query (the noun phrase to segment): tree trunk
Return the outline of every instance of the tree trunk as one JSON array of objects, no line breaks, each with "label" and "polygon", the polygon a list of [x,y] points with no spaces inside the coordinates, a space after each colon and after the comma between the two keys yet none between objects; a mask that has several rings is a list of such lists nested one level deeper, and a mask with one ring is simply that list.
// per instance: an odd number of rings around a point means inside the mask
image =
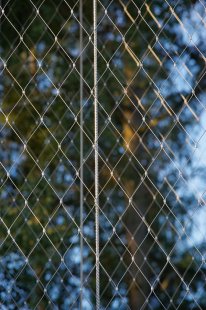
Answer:
[{"label": "tree trunk", "polygon": [[[140,161],[142,154],[144,157],[144,149],[139,143],[139,138],[138,134],[134,134],[140,123],[138,120],[139,115],[134,110],[132,111],[126,110],[124,116],[125,122],[123,126],[123,134],[125,142],[125,147],[128,151],[128,155],[131,161],[131,165],[128,167],[124,185],[126,193],[126,204],[127,210],[125,214],[125,224],[127,231],[126,235],[129,252],[127,259],[127,266],[130,266],[128,272],[129,303],[130,309],[133,310],[147,310],[147,298],[150,292],[150,286],[149,282],[150,270],[147,263],[147,255],[150,244],[147,227],[143,220],[143,218],[148,210],[150,196],[144,183],[140,185],[140,178],[139,174],[142,174],[143,170],[135,159],[131,155],[132,152]],[[128,202],[131,197],[132,201]],[[131,259],[133,260],[131,265]]]}]

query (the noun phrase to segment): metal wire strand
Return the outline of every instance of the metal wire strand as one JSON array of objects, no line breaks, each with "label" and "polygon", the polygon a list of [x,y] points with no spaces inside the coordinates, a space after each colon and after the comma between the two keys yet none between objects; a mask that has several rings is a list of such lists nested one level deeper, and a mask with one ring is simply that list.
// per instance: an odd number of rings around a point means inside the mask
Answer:
[{"label": "metal wire strand", "polygon": [[95,235],[96,241],[95,239],[96,247],[96,309],[99,310],[100,308],[100,290],[99,257],[99,173],[98,152],[99,152],[98,147],[98,84],[97,86],[98,81],[98,77],[97,56],[97,0],[93,0],[93,19],[94,41],[94,60],[93,58],[94,64],[94,141],[95,163],[95,228],[96,232]]},{"label": "metal wire strand", "polygon": [[79,12],[80,24],[80,77],[80,251],[81,255],[80,262],[80,286],[81,284],[80,291],[80,310],[84,309],[83,308],[83,283],[84,279],[83,266],[84,262],[83,253],[83,208],[84,191],[83,178],[84,177],[83,172],[84,167],[83,166],[83,155],[84,157],[83,150],[83,98],[83,5],[82,0],[80,0]]}]

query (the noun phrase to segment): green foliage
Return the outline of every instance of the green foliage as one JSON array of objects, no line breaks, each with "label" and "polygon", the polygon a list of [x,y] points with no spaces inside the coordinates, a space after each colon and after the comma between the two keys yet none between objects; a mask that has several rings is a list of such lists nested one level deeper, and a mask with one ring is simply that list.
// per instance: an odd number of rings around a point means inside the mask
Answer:
[{"label": "green foliage", "polygon": [[[199,304],[203,303],[204,293],[195,296],[202,279],[198,278],[200,257],[191,254],[195,249],[189,247],[183,229],[189,208],[193,209],[194,198],[182,194],[179,200],[176,194],[182,186],[182,182],[178,180],[178,170],[173,163],[183,161],[190,151],[185,144],[187,133],[181,129],[192,127],[196,120],[184,105],[183,94],[196,114],[200,113],[194,92],[199,96],[204,91],[194,84],[199,78],[203,62],[198,50],[192,52],[183,41],[178,22],[166,1],[156,1],[143,5],[141,1],[115,1],[111,2],[104,0],[98,7],[99,16],[98,35],[99,106],[100,148],[100,211],[101,278],[102,306],[111,309],[134,309],[131,299],[132,281],[137,278],[135,292],[139,295],[138,280],[140,274],[130,259],[135,256],[137,266],[149,270],[147,281],[155,288],[149,299],[151,309],[162,309],[161,304],[167,304],[173,299],[170,309],[181,303],[181,309],[198,309],[194,302],[194,296]],[[78,176],[80,155],[79,100],[79,37],[78,6],[75,1],[61,1],[57,4],[50,0],[33,4],[29,1],[12,1],[10,7],[4,0],[5,14],[2,18],[2,29],[1,56],[7,65],[3,72],[2,103],[0,116],[2,149],[0,156],[2,166],[1,175],[1,216],[2,220],[1,237],[1,248],[2,266],[7,255],[17,253],[25,264],[16,279],[16,285],[25,287],[25,301],[29,308],[49,309],[56,306],[62,309],[79,307],[79,233],[77,227],[79,223],[79,181]],[[88,303],[95,304],[94,241],[94,202],[93,113],[93,98],[91,94],[93,83],[93,45],[88,35],[92,36],[92,12],[91,1],[84,1],[84,81],[84,146],[85,162],[84,171],[85,197],[84,214],[85,297]],[[184,82],[174,80],[174,64],[181,64],[181,54],[184,49],[187,62],[194,61],[191,88],[178,89],[177,84]],[[143,228],[137,224],[143,216],[151,229],[151,235],[147,232],[141,245],[136,243]],[[187,1],[181,0],[175,10],[181,20],[184,11],[190,12],[194,5]],[[192,291],[187,299],[182,278],[191,285]],[[133,210],[129,200],[132,196],[135,206]],[[19,304],[15,294],[12,302]],[[175,5],[176,1],[170,1],[171,8]],[[106,16],[102,5],[108,8]],[[171,256],[171,261],[167,262],[167,255]],[[149,263],[142,261],[144,255]],[[201,80],[203,87],[206,79]],[[180,122],[175,118],[179,114]],[[178,250],[185,243],[184,249]],[[146,284],[144,279],[142,290]],[[133,238],[136,242],[133,248]]]}]

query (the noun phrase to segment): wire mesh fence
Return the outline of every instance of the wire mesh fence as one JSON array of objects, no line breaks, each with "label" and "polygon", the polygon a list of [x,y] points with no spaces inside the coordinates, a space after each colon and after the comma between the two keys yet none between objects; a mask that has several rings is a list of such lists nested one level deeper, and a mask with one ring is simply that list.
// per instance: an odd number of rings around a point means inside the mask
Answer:
[{"label": "wire mesh fence", "polygon": [[1,0],[0,81],[0,197],[0,309],[98,309],[144,310],[177,309],[206,309],[205,220],[205,189],[206,106],[205,101],[206,2],[202,0],[140,0],[59,0]]}]

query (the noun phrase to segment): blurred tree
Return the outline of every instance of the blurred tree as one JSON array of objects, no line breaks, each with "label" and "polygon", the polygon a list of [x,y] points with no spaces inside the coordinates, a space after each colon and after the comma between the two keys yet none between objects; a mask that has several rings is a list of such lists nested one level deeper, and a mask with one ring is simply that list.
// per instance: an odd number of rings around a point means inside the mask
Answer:
[{"label": "blurred tree", "polygon": [[[195,276],[200,273],[201,258],[196,248],[187,247],[187,234],[191,228],[186,224],[189,207],[192,211],[195,200],[181,191],[186,176],[180,176],[181,166],[189,163],[191,139],[188,143],[189,136],[187,130],[197,122],[202,109],[198,97],[204,93],[205,80],[201,71],[204,65],[203,53],[205,46],[200,39],[195,45],[190,39],[190,33],[187,29],[188,18],[193,10],[203,11],[198,2],[184,0],[178,1],[151,1],[103,1],[99,5],[98,43],[100,152],[101,289],[103,307],[113,309],[163,309],[165,304],[169,310],[181,304],[182,309],[197,309],[202,303],[203,294],[196,293],[202,279]],[[22,262],[16,275],[12,298],[14,304],[21,306],[22,300],[17,298],[16,287],[25,286],[24,307],[42,309],[58,307],[62,309],[79,307],[79,178],[79,145],[80,139],[79,116],[79,7],[76,1],[61,1],[57,4],[52,0],[32,2],[24,1],[20,6],[17,0],[10,3],[2,1],[4,12],[1,18],[1,57],[2,61],[1,114],[1,216],[2,220],[1,239],[1,270],[9,270],[4,258],[11,255],[21,255]],[[93,46],[89,37],[92,33],[92,3],[86,0],[84,4],[84,75],[84,174],[85,194],[84,235],[85,277],[84,308],[92,309],[95,302],[94,243],[94,217],[93,202],[94,187],[93,128],[93,110],[91,92],[93,85]]]}]

